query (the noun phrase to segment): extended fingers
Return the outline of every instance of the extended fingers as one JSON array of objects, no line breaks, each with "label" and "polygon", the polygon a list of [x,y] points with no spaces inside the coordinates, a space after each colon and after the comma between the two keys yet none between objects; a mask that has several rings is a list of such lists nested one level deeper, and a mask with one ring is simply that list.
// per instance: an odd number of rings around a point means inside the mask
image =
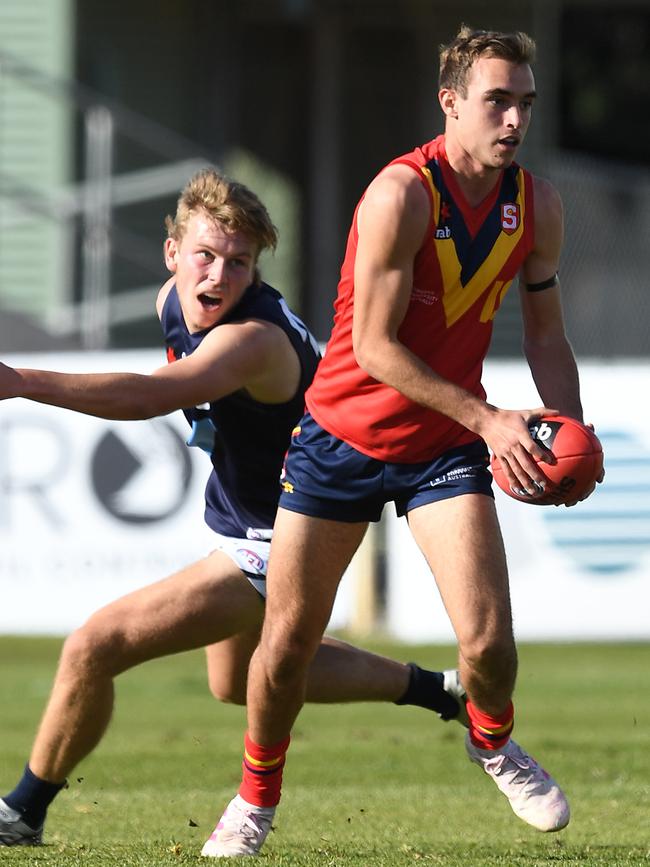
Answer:
[{"label": "extended fingers", "polygon": [[547,484],[547,480],[534,456],[522,442],[511,449],[508,454],[500,456],[500,462],[509,485],[514,492],[521,496],[537,497],[543,493]]}]

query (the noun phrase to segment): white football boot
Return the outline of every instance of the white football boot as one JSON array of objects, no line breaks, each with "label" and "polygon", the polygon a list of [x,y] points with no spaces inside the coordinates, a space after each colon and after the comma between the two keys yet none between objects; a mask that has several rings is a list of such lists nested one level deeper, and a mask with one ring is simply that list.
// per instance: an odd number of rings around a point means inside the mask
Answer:
[{"label": "white football boot", "polygon": [[275,807],[269,808],[254,807],[237,795],[228,805],[215,829],[202,848],[201,855],[205,857],[226,857],[253,856],[258,854],[271,828]]},{"label": "white football boot", "polygon": [[466,750],[471,761],[481,766],[508,799],[515,814],[521,819],[539,830],[546,832],[559,831],[569,823],[570,811],[568,801],[559,786],[543,768],[515,742],[511,739],[501,748],[494,750],[481,749],[473,745],[468,732],[466,736]]}]

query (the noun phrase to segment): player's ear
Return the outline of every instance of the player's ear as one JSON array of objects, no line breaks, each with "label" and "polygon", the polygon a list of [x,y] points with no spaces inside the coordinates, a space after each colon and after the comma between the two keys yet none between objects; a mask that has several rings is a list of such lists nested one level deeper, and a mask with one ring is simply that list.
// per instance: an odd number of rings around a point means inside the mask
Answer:
[{"label": "player's ear", "polygon": [[166,266],[170,272],[175,273],[177,268],[178,248],[178,244],[174,238],[168,237],[164,243],[164,260]]},{"label": "player's ear", "polygon": [[456,107],[457,95],[456,91],[448,88],[444,88],[439,91],[438,96],[439,102],[443,112],[447,117],[456,118],[457,114]]}]

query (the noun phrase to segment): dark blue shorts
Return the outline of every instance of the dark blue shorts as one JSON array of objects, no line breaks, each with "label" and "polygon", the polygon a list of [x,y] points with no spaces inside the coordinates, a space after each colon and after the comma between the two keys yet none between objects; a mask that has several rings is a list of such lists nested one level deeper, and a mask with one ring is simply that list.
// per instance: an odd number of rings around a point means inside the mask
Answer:
[{"label": "dark blue shorts", "polygon": [[384,504],[394,500],[397,514],[402,516],[418,506],[468,493],[480,493],[492,497],[492,476],[488,469],[489,457],[485,443],[480,440],[449,450],[434,460],[415,464],[385,462],[365,455],[326,431],[307,413],[300,422],[300,433],[293,437],[285,461],[282,478],[282,492],[279,503],[282,508],[314,517],[353,523],[380,520]]}]

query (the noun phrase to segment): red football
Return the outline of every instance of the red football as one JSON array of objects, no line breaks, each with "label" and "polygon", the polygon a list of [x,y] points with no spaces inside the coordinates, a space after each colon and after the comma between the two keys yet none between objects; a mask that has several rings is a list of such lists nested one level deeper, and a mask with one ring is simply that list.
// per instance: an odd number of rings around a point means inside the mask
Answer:
[{"label": "red football", "polygon": [[603,467],[603,454],[600,442],[592,430],[575,419],[562,416],[549,416],[530,423],[529,430],[532,437],[540,445],[552,451],[558,462],[554,465],[539,461],[538,465],[549,481],[543,496],[533,498],[510,489],[498,459],[492,457],[491,468],[495,482],[507,494],[517,500],[536,505],[557,505],[578,500],[588,491],[600,475]]}]

